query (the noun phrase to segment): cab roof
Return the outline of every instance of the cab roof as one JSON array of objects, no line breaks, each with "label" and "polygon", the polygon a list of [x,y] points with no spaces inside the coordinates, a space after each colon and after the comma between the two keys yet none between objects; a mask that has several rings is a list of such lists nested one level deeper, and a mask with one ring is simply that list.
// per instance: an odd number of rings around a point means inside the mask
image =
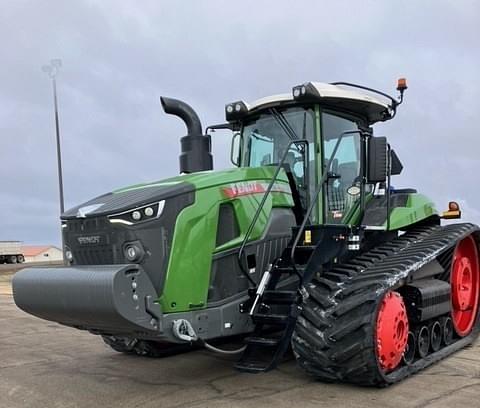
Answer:
[{"label": "cab roof", "polygon": [[[270,107],[280,106],[290,104],[295,102],[299,103],[303,102],[318,103],[330,108],[348,113],[365,118],[370,124],[380,121],[384,121],[393,117],[394,109],[390,98],[386,95],[378,94],[351,87],[349,84],[333,84],[318,82],[309,82],[294,88],[291,93],[279,94],[262,98],[249,103],[243,102],[234,102],[232,105],[234,109],[240,103],[242,104],[243,116]],[[229,105],[226,106],[228,116]]]}]

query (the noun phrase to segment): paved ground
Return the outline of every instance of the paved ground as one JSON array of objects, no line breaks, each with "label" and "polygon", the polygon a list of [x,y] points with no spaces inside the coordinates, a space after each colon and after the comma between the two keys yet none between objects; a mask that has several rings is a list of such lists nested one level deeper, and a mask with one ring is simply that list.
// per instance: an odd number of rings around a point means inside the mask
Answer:
[{"label": "paved ground", "polygon": [[0,264],[0,275],[3,274],[8,274],[14,271],[22,269],[26,267],[35,266],[61,266],[63,262],[59,261],[49,261],[45,262],[38,262],[19,264]]},{"label": "paved ground", "polygon": [[159,360],[127,356],[113,352],[94,336],[31,317],[17,309],[11,297],[10,275],[0,274],[0,408],[36,407],[157,407],[167,408],[232,407],[306,407],[393,407],[478,407],[480,391],[480,342],[398,385],[385,389],[372,389],[341,385],[331,385],[312,381],[299,370],[292,361],[267,374],[253,375],[238,373],[232,369],[232,360],[201,351],[166,358]]}]

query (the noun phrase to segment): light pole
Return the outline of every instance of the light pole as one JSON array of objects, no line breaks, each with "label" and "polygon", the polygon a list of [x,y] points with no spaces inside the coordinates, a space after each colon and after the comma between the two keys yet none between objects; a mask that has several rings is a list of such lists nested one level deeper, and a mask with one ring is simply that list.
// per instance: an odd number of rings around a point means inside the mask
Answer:
[{"label": "light pole", "polygon": [[[60,204],[60,214],[63,214],[64,210],[63,176],[62,171],[61,149],[60,140],[59,118],[58,113],[57,93],[56,86],[56,77],[63,62],[59,59],[52,59],[49,65],[42,66],[42,71],[46,73],[50,77],[52,81],[53,92],[54,106],[55,124],[56,136],[57,158],[58,174],[59,194]],[[61,231],[61,235],[62,249],[64,252],[63,231]]]}]

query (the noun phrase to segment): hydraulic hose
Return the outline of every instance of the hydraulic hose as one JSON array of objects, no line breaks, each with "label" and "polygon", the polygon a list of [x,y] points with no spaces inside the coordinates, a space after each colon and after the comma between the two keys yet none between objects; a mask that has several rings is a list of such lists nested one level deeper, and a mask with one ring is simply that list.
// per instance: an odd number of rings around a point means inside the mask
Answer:
[{"label": "hydraulic hose", "polygon": [[198,337],[190,322],[185,319],[178,319],[173,322],[172,330],[174,335],[179,339],[188,342],[192,342],[204,347],[208,350],[217,353],[227,355],[233,355],[241,353],[246,349],[246,345],[240,348],[232,350],[226,350],[218,348],[208,343],[204,340]]},{"label": "hydraulic hose", "polygon": [[234,355],[242,353],[246,348],[246,345],[243,346],[237,349],[231,350],[226,350],[218,348],[208,343],[202,339],[198,339],[200,340],[200,344],[210,351],[221,354],[228,355]]}]

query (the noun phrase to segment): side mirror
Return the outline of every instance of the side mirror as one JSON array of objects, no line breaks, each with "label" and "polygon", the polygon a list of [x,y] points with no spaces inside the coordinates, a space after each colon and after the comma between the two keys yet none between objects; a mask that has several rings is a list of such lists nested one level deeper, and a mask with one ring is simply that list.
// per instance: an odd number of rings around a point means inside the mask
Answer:
[{"label": "side mirror", "polygon": [[391,175],[397,175],[401,174],[402,170],[403,170],[403,166],[395,151],[393,149],[389,152],[391,152]]},{"label": "side mirror", "polygon": [[232,163],[233,164],[238,167],[240,166],[240,162],[241,142],[241,134],[240,132],[236,132],[233,134],[231,146],[230,159]]},{"label": "side mirror", "polygon": [[370,183],[385,182],[387,178],[387,141],[386,137],[370,137],[368,144],[368,150],[367,177],[367,181]]}]

